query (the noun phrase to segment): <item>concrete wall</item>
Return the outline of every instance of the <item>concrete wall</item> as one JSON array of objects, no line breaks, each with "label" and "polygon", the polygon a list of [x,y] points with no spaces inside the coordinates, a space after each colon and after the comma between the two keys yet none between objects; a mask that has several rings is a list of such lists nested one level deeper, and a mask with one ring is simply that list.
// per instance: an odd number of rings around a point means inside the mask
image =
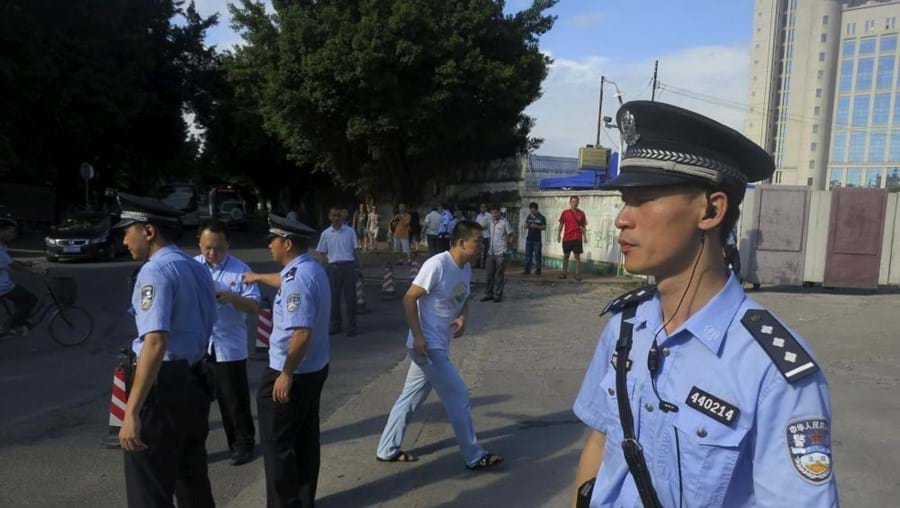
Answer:
[{"label": "concrete wall", "polygon": [[557,231],[560,214],[569,207],[569,197],[576,194],[580,199],[579,208],[585,212],[588,224],[582,257],[586,271],[598,271],[604,273],[614,273],[620,262],[621,255],[617,241],[618,231],[614,226],[615,218],[622,204],[619,193],[615,191],[548,191],[535,193],[524,194],[517,216],[517,232],[517,257],[521,259],[525,251],[525,219],[529,213],[528,204],[533,201],[539,205],[539,211],[546,217],[548,226],[543,236],[543,246],[544,266],[555,268],[560,267],[563,254],[561,243],[557,243]]}]

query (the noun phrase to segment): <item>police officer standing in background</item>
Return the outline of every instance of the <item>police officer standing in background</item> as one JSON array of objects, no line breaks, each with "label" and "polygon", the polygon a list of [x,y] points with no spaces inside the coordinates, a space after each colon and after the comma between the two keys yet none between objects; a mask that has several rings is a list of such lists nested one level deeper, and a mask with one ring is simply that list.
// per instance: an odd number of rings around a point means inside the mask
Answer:
[{"label": "police officer standing in background", "polygon": [[207,270],[171,243],[180,227],[179,212],[155,200],[120,193],[121,220],[115,227],[124,229],[124,243],[136,261],[146,261],[138,275],[132,298],[138,337],[132,345],[137,361],[119,439],[124,452],[124,467],[128,505],[132,507],[153,507],[172,506],[173,494],[180,507],[214,507],[208,475],[205,443],[208,433],[210,393],[204,358],[216,318],[216,306],[213,282]]},{"label": "police officer standing in background", "polygon": [[278,289],[273,308],[273,329],[270,337],[269,366],[263,373],[257,399],[261,442],[264,451],[268,507],[310,507],[314,505],[320,460],[319,421],[319,405],[322,388],[328,374],[329,354],[329,320],[331,296],[328,278],[323,268],[308,252],[315,231],[301,223],[270,215],[269,247],[273,260],[283,266],[281,273],[259,274],[248,272],[243,276],[246,283],[260,282]]},{"label": "police officer standing in background", "polygon": [[208,269],[213,281],[216,294],[218,317],[210,337],[209,354],[215,381],[216,393],[229,448],[232,452],[231,465],[242,465],[252,460],[255,442],[255,431],[251,408],[247,373],[248,343],[246,319],[247,314],[257,314],[259,310],[260,291],[256,284],[245,284],[242,279],[243,274],[251,270],[244,262],[229,254],[229,233],[226,225],[218,220],[212,220],[201,227],[198,241],[201,254],[194,258]]},{"label": "police officer standing in background", "polygon": [[722,253],[727,235],[737,220],[746,185],[772,176],[774,161],[764,150],[734,130],[692,112],[658,102],[636,101],[621,106],[616,119],[627,146],[619,175],[602,188],[620,190],[624,204],[615,221],[627,271],[656,277],[657,286],[637,289],[611,302],[604,311],[612,314],[604,330],[574,406],[575,414],[593,430],[583,448],[576,480],[575,504],[589,507],[837,506],[838,499],[831,454],[831,409],[826,379],[809,351],[808,345],[761,305],[745,295],[735,275],[730,272]]}]

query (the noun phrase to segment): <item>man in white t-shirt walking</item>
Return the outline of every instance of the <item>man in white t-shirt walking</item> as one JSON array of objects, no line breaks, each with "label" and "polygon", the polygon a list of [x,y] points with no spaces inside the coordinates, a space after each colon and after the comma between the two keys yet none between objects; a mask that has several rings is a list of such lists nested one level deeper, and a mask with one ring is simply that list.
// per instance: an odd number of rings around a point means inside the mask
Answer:
[{"label": "man in white t-shirt walking", "polygon": [[461,220],[452,231],[450,250],[431,257],[424,264],[404,297],[404,308],[409,329],[406,345],[411,362],[402,393],[394,405],[380,440],[376,454],[378,460],[384,462],[414,462],[418,458],[400,449],[410,415],[425,401],[433,386],[437,392],[449,418],[467,468],[474,470],[489,468],[503,462],[503,457],[486,452],[478,442],[472,422],[467,387],[450,360],[449,351],[451,338],[458,338],[465,333],[467,304],[470,294],[471,268],[469,263],[479,255],[481,248],[481,227],[476,222]]},{"label": "man in white t-shirt walking", "polygon": [[346,305],[347,321],[347,337],[353,337],[357,334],[355,285],[357,276],[355,268],[358,243],[356,235],[350,226],[345,225],[343,221],[343,210],[332,207],[329,213],[331,225],[322,232],[316,250],[321,256],[326,258],[327,264],[326,269],[331,288],[331,319],[330,334],[336,334],[342,332],[341,307],[340,303],[342,294]]}]

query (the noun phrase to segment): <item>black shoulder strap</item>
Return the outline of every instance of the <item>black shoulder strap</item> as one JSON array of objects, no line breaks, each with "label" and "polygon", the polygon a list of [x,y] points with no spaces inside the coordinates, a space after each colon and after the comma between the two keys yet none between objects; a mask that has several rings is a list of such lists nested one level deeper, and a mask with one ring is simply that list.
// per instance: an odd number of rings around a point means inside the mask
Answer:
[{"label": "black shoulder strap", "polygon": [[627,370],[626,366],[632,345],[633,325],[625,321],[635,316],[638,305],[643,300],[633,297],[623,304],[619,338],[616,344],[617,363],[616,368],[616,395],[620,421],[623,431],[624,438],[621,444],[625,459],[643,504],[645,508],[658,508],[662,507],[652,483],[652,479],[640,444],[635,436],[633,414],[631,409],[627,387]]},{"label": "black shoulder strap", "polygon": [[746,312],[741,320],[743,324],[773,361],[778,369],[788,382],[792,383],[816,372],[820,369],[795,338],[769,311],[762,309],[751,309]]},{"label": "black shoulder strap", "polygon": [[656,293],[656,289],[655,285],[649,285],[628,292],[610,301],[604,308],[599,315],[602,316],[609,312],[619,312],[627,305],[633,303],[636,305],[644,301],[649,299]]}]

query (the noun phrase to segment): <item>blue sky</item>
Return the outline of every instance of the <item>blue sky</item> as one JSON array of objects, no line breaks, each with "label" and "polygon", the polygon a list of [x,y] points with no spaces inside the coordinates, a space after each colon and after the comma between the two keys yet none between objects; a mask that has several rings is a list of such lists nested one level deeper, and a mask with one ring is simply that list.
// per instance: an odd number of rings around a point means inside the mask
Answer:
[{"label": "blue sky", "polygon": [[[533,134],[546,140],[538,153],[562,156],[577,156],[577,147],[593,142],[596,136],[597,93],[601,74],[617,83],[625,100],[648,98],[654,58],[660,60],[660,82],[677,88],[742,104],[747,102],[747,85],[754,0],[562,0],[551,10],[558,18],[554,27],[541,41],[541,49],[555,60],[543,89],[543,96],[526,110],[537,121]],[[661,90],[657,99],[683,106],[713,117],[740,130],[744,114],[740,107],[724,107],[708,101],[689,98],[670,90]],[[225,0],[197,0],[197,7],[203,15],[221,11],[220,25],[209,33],[209,43],[225,47],[234,44],[239,38],[230,30]],[[614,89],[608,88],[605,93],[603,115],[614,116],[616,108]],[[531,0],[507,0],[507,12],[513,12],[530,5]],[[602,134],[601,143],[608,146],[618,142],[615,130]]]}]

